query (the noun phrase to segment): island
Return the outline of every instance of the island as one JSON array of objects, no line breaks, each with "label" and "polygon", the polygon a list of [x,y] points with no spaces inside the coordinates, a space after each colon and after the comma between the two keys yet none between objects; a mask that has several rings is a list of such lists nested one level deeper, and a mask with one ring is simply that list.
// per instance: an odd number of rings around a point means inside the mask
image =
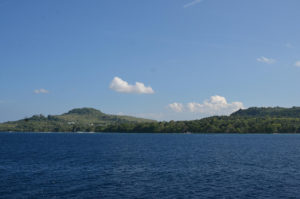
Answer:
[{"label": "island", "polygon": [[16,121],[5,122],[0,124],[0,131],[3,132],[113,132],[136,133],[300,133],[300,107],[285,108],[281,107],[252,107],[247,109],[241,109],[228,116],[215,116],[204,118],[198,120],[182,121],[158,121],[128,116],[114,115],[106,114],[98,110],[91,108],[77,108],[61,115],[48,115],[47,117],[42,115],[35,115],[31,117]]}]

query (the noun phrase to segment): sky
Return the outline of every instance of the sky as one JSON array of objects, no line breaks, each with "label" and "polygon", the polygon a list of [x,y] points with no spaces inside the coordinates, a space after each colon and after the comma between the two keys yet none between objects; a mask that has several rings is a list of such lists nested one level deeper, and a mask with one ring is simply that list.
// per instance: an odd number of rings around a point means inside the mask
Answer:
[{"label": "sky", "polygon": [[26,0],[0,0],[0,122],[22,119],[37,114],[52,115],[64,113],[73,108],[92,107],[110,114],[129,115],[160,120],[186,120],[197,119],[213,115],[227,115],[241,108],[278,106],[286,107],[300,106],[300,23],[300,0],[141,0]]}]

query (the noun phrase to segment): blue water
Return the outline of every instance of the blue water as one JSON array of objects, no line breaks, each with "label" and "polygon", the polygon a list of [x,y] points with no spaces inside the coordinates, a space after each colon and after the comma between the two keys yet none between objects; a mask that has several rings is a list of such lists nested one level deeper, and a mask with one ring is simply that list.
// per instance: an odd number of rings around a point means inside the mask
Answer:
[{"label": "blue water", "polygon": [[265,135],[203,134],[107,134],[39,133],[0,133],[0,198],[139,198],[293,198],[300,198],[300,135]]}]

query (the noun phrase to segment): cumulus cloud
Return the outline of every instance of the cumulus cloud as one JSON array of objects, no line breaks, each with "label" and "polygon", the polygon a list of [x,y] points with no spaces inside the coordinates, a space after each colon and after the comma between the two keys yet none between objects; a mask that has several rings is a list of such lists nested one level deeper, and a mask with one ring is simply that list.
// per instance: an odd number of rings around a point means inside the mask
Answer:
[{"label": "cumulus cloud", "polygon": [[41,88],[42,89],[35,89],[34,92],[36,94],[45,94],[49,93],[49,91],[45,89]]},{"label": "cumulus cloud", "polygon": [[255,59],[259,62],[260,62],[268,64],[272,64],[276,62],[276,60],[271,58],[269,58],[262,56],[262,57]]},{"label": "cumulus cloud", "polygon": [[206,100],[202,103],[192,102],[188,103],[185,105],[183,105],[179,103],[173,103],[168,105],[172,110],[178,112],[182,112],[199,113],[207,115],[227,115],[233,112],[244,108],[244,106],[242,102],[236,102],[228,103],[225,97],[224,97],[216,95],[215,96],[211,96],[210,99]]},{"label": "cumulus cloud", "polygon": [[195,0],[191,2],[184,5],[183,8],[187,8],[195,5],[203,1],[204,0]]},{"label": "cumulus cloud", "polygon": [[293,64],[297,67],[300,67],[300,59],[299,61],[297,61]]},{"label": "cumulus cloud", "polygon": [[174,111],[177,112],[181,112],[185,109],[184,108],[183,104],[175,102],[173,103],[168,105],[168,109],[169,108]]},{"label": "cumulus cloud", "polygon": [[150,86],[146,87],[143,83],[139,82],[136,82],[135,85],[131,85],[127,82],[118,77],[114,77],[111,83],[110,84],[110,88],[115,91],[117,92],[128,93],[148,94],[153,94],[154,92],[154,91]]}]

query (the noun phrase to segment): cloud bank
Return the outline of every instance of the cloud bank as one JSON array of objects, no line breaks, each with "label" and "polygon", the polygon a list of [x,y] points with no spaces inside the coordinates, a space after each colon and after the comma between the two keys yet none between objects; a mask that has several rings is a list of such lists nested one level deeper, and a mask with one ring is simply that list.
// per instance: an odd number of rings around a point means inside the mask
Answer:
[{"label": "cloud bank", "polygon": [[272,64],[276,62],[276,60],[271,58],[267,58],[263,56],[262,57],[255,59],[259,62],[260,62],[268,64]]},{"label": "cloud bank", "polygon": [[110,84],[110,89],[111,89],[117,92],[126,93],[130,93],[147,94],[153,94],[154,92],[154,91],[150,86],[146,87],[143,83],[139,82],[136,82],[135,85],[131,85],[127,82],[118,77],[114,77],[111,83]]},{"label": "cloud bank", "polygon": [[36,94],[45,94],[49,93],[49,91],[45,89],[41,88],[42,89],[35,89],[34,92]]},{"label": "cloud bank", "polygon": [[244,106],[242,102],[236,102],[228,103],[225,97],[220,96],[218,95],[214,95],[216,96],[211,96],[210,99],[206,100],[202,103],[192,102],[188,103],[185,105],[176,102],[168,105],[168,108],[176,112],[182,112],[199,113],[207,115],[227,115],[232,113],[233,112],[244,108]]},{"label": "cloud bank", "polygon": [[184,5],[183,8],[187,8],[195,5],[203,1],[204,0],[195,0],[191,2]]}]

